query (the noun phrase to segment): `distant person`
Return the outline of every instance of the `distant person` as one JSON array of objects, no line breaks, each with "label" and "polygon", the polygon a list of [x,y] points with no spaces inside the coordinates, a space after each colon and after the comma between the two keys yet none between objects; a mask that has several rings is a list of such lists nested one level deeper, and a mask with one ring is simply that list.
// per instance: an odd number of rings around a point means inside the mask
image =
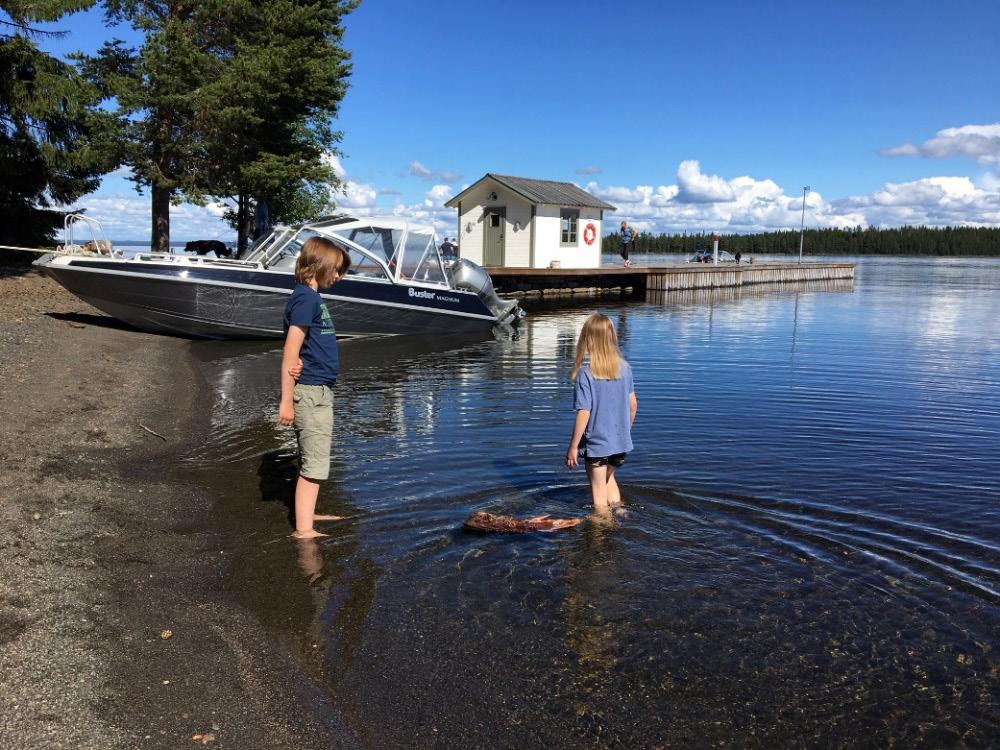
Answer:
[{"label": "distant person", "polygon": [[741,252],[737,251],[734,256],[736,264],[740,264],[741,262],[741,256],[742,258]]},{"label": "distant person", "polygon": [[620,227],[620,236],[622,244],[621,255],[624,260],[624,267],[631,267],[632,263],[630,259],[630,254],[634,249],[635,242],[637,233],[634,228],[628,226],[626,221],[622,220]]},{"label": "distant person", "polygon": [[630,432],[637,410],[631,366],[620,355],[614,325],[605,315],[593,314],[585,321],[578,340],[572,377],[575,382],[574,397],[575,421],[565,459],[566,467],[573,468],[583,459],[590,484],[595,515],[606,518],[613,512],[617,515],[622,513],[621,495],[614,474],[624,462],[627,454],[633,447]]},{"label": "distant person", "polygon": [[449,238],[445,237],[444,240],[439,248],[444,259],[449,260],[454,259],[457,255],[457,248]]},{"label": "distant person", "polygon": [[334,323],[318,290],[332,285],[346,274],[350,266],[349,254],[330,240],[313,236],[303,244],[295,265],[295,286],[286,306],[284,316],[285,339],[281,368],[281,392],[278,423],[295,428],[300,458],[300,470],[295,490],[295,538],[312,538],[324,535],[314,529],[314,521],[342,520],[341,516],[317,515],[315,511],[320,483],[328,478],[333,424],[333,389],[339,373],[339,354]]}]

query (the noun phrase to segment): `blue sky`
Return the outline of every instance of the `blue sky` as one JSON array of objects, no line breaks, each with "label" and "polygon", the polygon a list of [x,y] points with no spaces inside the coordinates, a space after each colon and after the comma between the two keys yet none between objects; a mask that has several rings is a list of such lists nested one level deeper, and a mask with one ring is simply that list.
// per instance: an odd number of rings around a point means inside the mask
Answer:
[{"label": "blue sky", "polygon": [[[457,216],[441,204],[487,172],[574,182],[620,208],[614,216],[651,231],[753,231],[798,226],[803,186],[808,184],[807,226],[1000,224],[1000,2],[717,2],[704,4],[664,2],[509,2],[501,4],[367,0],[346,21],[346,45],[353,55],[354,71],[338,124],[344,133],[343,158],[336,162],[347,191],[335,197],[340,208],[361,214],[398,212],[435,225],[441,234],[453,234]],[[148,204],[120,174],[79,203],[109,222],[109,235],[119,239],[148,238]],[[106,30],[99,12],[92,11],[55,24],[71,33],[44,45],[53,50],[96,49],[104,38],[133,35],[129,29]],[[216,208],[184,206],[172,212],[173,238],[228,237]]]}]

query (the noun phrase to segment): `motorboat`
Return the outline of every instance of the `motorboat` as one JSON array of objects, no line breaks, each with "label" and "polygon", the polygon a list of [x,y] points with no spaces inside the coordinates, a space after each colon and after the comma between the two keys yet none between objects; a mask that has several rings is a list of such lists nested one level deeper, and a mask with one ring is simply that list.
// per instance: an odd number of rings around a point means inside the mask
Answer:
[{"label": "motorboat", "polygon": [[[304,241],[313,236],[327,237],[349,251],[352,266],[345,278],[321,292],[341,337],[474,332],[514,323],[523,314],[516,301],[498,298],[487,271],[464,258],[443,262],[432,229],[397,217],[328,216],[316,221],[275,229],[255,242],[239,259],[169,253],[142,252],[130,254],[110,246],[94,219],[77,214],[66,217],[63,245],[35,261],[34,265],[83,301],[128,324],[152,332],[213,339],[269,339],[283,337],[283,312],[294,285],[294,264]],[[94,240],[78,245],[73,233],[89,227]]]},{"label": "motorboat", "polygon": [[[695,252],[695,254],[688,258],[685,262],[690,263],[714,263],[713,250],[702,249]],[[738,263],[737,258],[727,251],[718,250],[718,263]]]}]

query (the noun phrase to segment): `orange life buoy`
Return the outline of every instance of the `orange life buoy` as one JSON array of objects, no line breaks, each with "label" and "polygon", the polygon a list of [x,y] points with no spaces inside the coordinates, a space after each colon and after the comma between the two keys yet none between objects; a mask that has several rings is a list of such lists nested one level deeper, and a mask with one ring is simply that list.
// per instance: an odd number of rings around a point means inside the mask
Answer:
[{"label": "orange life buoy", "polygon": [[593,244],[596,238],[596,226],[592,223],[588,223],[585,228],[583,234],[583,238],[586,244],[589,245]]}]

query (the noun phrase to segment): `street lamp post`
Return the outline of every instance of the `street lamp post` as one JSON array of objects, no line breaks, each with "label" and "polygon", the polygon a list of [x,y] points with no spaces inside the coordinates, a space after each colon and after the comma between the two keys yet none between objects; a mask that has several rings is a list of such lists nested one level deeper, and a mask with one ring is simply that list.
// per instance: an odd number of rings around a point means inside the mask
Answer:
[{"label": "street lamp post", "polygon": [[804,218],[806,199],[806,194],[811,190],[810,186],[804,186],[803,190],[802,209],[802,215],[800,227],[799,263],[802,263],[802,258],[804,239]]}]

